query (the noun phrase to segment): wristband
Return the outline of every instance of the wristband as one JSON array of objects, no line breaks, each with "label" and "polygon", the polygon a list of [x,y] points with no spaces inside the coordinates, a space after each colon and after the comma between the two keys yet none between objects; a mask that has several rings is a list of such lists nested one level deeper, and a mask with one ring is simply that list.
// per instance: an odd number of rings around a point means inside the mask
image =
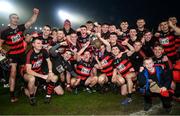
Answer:
[{"label": "wristband", "polygon": [[49,71],[49,73],[52,73],[52,71]]},{"label": "wristband", "polygon": [[164,91],[161,90],[160,92],[161,96],[165,97],[169,97],[169,93],[168,90]]}]

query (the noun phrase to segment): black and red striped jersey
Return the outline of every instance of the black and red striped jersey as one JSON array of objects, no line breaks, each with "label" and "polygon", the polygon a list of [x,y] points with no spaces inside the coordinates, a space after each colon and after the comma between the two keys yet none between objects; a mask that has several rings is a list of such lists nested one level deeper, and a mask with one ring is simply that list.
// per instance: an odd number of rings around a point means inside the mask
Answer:
[{"label": "black and red striped jersey", "polygon": [[105,40],[108,39],[109,39],[110,33],[109,31],[105,33],[101,33],[101,37],[105,39]]},{"label": "black and red striped jersey", "polygon": [[128,30],[124,32],[123,33],[122,35],[118,35],[118,40],[124,40],[128,38],[129,38],[129,30]]},{"label": "black and red striped jersey", "polygon": [[163,46],[164,50],[168,57],[176,57],[177,53],[175,45],[175,38],[174,33],[169,33],[171,32],[167,33],[161,33],[160,38],[159,36],[159,41],[162,46]]},{"label": "black and red striped jersey", "polygon": [[160,58],[154,57],[156,56],[152,57],[154,62],[155,67],[156,66],[160,66],[164,69],[166,70],[169,69],[167,70],[172,69],[173,66],[170,60],[165,62],[164,60],[163,62],[163,57],[167,55],[163,54]]},{"label": "black and red striped jersey", "polygon": [[175,45],[176,49],[179,49],[180,47],[180,35],[176,35],[175,38]]},{"label": "black and red striped jersey", "polygon": [[79,51],[81,47],[80,46],[79,42],[77,41],[75,45],[71,44],[73,43],[68,42],[68,45],[69,49],[74,50],[72,51],[76,50],[74,51]]},{"label": "black and red striped jersey", "polygon": [[20,54],[24,52],[25,50],[24,43],[23,45],[24,40],[24,36],[23,34],[25,30],[26,29],[24,24],[20,24],[22,25],[18,25],[16,29],[12,29],[9,25],[5,30],[2,31],[0,35],[2,36],[0,38],[5,41],[5,44],[11,47],[10,48],[10,49],[7,54],[11,54],[12,55],[16,54]]},{"label": "black and red striped jersey", "polygon": [[85,37],[83,37],[80,35],[77,40],[79,42],[80,46],[80,47],[84,47],[82,45],[86,43],[86,42],[90,40],[89,35],[88,35]]},{"label": "black and red striped jersey", "polygon": [[42,72],[42,68],[40,67],[42,67],[42,63],[48,58],[49,58],[48,52],[44,49],[41,49],[39,53],[37,53],[33,50],[35,49],[31,49],[28,53],[26,57],[26,64],[31,64],[32,66],[32,68],[31,69],[36,72],[38,73]]},{"label": "black and red striped jersey", "polygon": [[75,69],[78,76],[76,77],[79,78],[82,80],[85,80],[90,76],[92,68],[93,68],[96,62],[94,58],[93,60],[89,62],[84,62],[86,61],[81,60],[78,62],[77,63],[76,69]]},{"label": "black and red striped jersey", "polygon": [[106,49],[104,53],[100,52],[98,56],[98,57],[103,69],[101,69],[101,72],[106,74],[106,76],[111,77],[113,74],[113,64],[112,66],[113,62],[113,57],[111,52],[107,52]]},{"label": "black and red striped jersey", "polygon": [[42,38],[44,37],[42,36],[37,37],[40,38],[42,40],[43,48],[43,49],[47,49],[49,47],[47,46],[52,46],[53,42],[53,40],[52,42],[53,38],[49,36],[49,37],[45,39],[46,38]]},{"label": "black and red striped jersey", "polygon": [[119,58],[114,59],[114,68],[116,68],[117,69],[119,74],[120,74],[124,77],[129,73],[131,68],[133,68],[131,63],[127,55],[127,53],[123,53],[121,57]]}]

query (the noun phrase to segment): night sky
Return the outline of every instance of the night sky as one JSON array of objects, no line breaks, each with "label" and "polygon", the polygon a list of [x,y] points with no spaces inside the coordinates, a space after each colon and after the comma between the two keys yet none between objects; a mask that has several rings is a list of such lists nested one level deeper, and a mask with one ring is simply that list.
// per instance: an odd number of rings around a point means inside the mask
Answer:
[{"label": "night sky", "polygon": [[[158,24],[162,19],[166,19],[170,16],[176,16],[179,20],[180,12],[179,7],[180,5],[177,0],[167,0],[170,2],[168,2],[164,0],[5,0],[12,2],[16,7],[20,7],[22,9],[24,13],[20,15],[21,21],[26,21],[31,15],[32,10],[35,6],[36,7],[40,9],[40,15],[37,20],[36,25],[41,26],[48,24],[58,27],[62,26],[62,21],[60,21],[60,19],[57,14],[59,9],[64,9],[71,13],[71,12],[80,14],[82,16],[87,20],[97,21],[98,22],[102,22],[100,23],[106,22],[118,25],[120,21],[125,19],[128,20],[130,25],[135,26],[132,24],[135,24],[137,18],[143,18],[147,21],[147,26],[151,27],[154,26],[154,27],[158,25]],[[0,13],[1,18],[0,23],[8,23],[6,22],[8,21],[3,19]],[[72,24],[73,28],[74,27],[81,26],[76,24]],[[83,21],[82,24],[84,23]]]}]

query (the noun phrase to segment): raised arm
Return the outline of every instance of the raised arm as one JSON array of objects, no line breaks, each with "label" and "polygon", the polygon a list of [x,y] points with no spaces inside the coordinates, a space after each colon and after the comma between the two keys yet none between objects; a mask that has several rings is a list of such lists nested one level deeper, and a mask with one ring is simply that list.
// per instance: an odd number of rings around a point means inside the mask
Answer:
[{"label": "raised arm", "polygon": [[0,38],[0,50],[2,50],[2,46],[4,42],[5,41]]},{"label": "raised arm", "polygon": [[39,13],[39,9],[35,8],[33,10],[33,14],[31,18],[25,23],[25,27],[26,29],[30,27],[33,23],[35,23]]},{"label": "raised arm", "polygon": [[127,49],[127,56],[131,56],[135,51],[133,46],[129,44],[125,39],[122,43],[122,45],[126,45],[129,49],[128,51]]},{"label": "raised arm", "polygon": [[100,33],[97,33],[97,38],[98,36],[99,40],[103,42],[104,45],[105,43],[106,49],[109,53],[110,51],[111,53],[111,47],[110,43],[106,40],[102,38]]},{"label": "raised arm", "polygon": [[96,63],[94,67],[98,69],[103,69],[103,68],[99,60],[98,61],[98,56],[95,56],[95,61],[96,59],[97,65]]},{"label": "raised arm", "polygon": [[76,55],[76,60],[79,61],[80,61],[82,53],[84,52],[89,45],[90,43],[90,41],[86,42],[85,44],[81,49]]},{"label": "raised arm", "polygon": [[67,42],[62,42],[50,48],[49,52],[51,56],[55,57],[59,54],[56,52],[57,49],[63,45],[67,45]]},{"label": "raised arm", "polygon": [[175,31],[176,35],[180,35],[180,28],[176,27],[178,26],[173,25],[171,21],[168,21],[170,27]]}]

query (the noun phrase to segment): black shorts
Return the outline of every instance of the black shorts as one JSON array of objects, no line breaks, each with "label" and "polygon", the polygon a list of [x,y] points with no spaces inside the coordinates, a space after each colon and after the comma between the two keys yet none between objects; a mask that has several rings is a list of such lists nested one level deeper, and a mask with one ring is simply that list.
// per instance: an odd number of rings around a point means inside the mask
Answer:
[{"label": "black shorts", "polygon": [[[36,77],[35,75],[35,86],[41,86],[46,85],[46,80],[39,77]],[[41,72],[43,71],[39,72],[39,74],[47,75],[47,73],[45,72]]]},{"label": "black shorts", "polygon": [[25,53],[20,53],[22,54],[13,54],[15,55],[8,54],[8,59],[9,59],[11,63],[16,63],[20,65],[26,64],[25,63]]},{"label": "black shorts", "polygon": [[111,82],[112,80],[112,76],[107,76],[108,78],[108,82]]},{"label": "black shorts", "polygon": [[38,77],[35,77],[35,86],[41,86],[46,85],[46,80],[43,79]]},{"label": "black shorts", "polygon": [[168,57],[172,63],[173,64],[175,64],[177,59],[177,57],[175,56],[171,56],[173,57]]}]

